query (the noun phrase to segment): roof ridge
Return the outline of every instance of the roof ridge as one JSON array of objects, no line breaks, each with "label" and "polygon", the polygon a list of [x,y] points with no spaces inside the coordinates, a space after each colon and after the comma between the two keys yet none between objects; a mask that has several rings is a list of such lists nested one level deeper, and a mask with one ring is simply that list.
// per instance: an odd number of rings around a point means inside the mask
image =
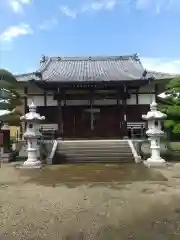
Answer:
[{"label": "roof ridge", "polygon": [[100,60],[125,60],[132,59],[136,61],[139,61],[139,58],[137,53],[133,54],[125,55],[109,56],[105,56],[107,55],[101,56],[76,56],[70,57],[72,56],[67,57],[61,56],[55,57],[45,57],[44,55],[41,61],[41,65],[43,62],[43,66],[40,68],[44,68],[44,66],[49,65],[47,64],[51,61],[62,61],[60,60],[67,61],[84,61],[95,60],[93,61]]},{"label": "roof ridge", "polygon": [[49,65],[52,60],[51,59],[51,58],[44,55],[43,55],[40,61],[40,68],[36,71],[39,73],[41,73],[45,71]]}]

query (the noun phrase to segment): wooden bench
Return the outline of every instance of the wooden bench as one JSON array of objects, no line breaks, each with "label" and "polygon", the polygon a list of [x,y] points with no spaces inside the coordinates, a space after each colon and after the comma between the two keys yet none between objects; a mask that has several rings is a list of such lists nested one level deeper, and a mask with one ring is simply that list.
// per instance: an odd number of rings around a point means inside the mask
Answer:
[{"label": "wooden bench", "polygon": [[129,137],[132,138],[140,138],[144,136],[145,136],[145,132],[146,124],[145,122],[128,122],[127,124],[127,128],[129,133]]}]

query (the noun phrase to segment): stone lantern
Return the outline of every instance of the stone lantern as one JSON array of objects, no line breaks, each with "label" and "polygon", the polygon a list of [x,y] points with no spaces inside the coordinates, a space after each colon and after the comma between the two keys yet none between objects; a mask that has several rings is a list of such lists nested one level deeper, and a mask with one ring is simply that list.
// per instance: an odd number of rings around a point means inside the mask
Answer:
[{"label": "stone lantern", "polygon": [[144,160],[144,164],[149,167],[157,167],[162,166],[167,164],[165,160],[160,156],[160,138],[164,136],[164,131],[162,131],[162,127],[161,126],[162,120],[166,118],[167,117],[166,114],[163,113],[157,110],[157,104],[154,100],[150,106],[150,110],[146,115],[142,115],[142,119],[146,120],[148,123],[148,129],[146,132],[146,134],[149,138],[150,143],[151,155],[145,162]]},{"label": "stone lantern", "polygon": [[41,167],[40,154],[38,143],[39,138],[41,137],[41,133],[39,131],[39,122],[46,119],[45,118],[44,116],[39,116],[41,115],[36,112],[36,105],[32,102],[29,106],[29,112],[20,118],[21,121],[25,123],[26,123],[26,130],[23,136],[26,141],[27,139],[27,147],[28,157],[26,161],[25,161],[23,165],[24,167],[37,168]]}]

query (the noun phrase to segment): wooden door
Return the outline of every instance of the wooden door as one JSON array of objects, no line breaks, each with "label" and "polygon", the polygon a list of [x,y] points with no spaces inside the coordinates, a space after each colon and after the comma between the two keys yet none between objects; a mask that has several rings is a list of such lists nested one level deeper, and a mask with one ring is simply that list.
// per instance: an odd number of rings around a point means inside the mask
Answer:
[{"label": "wooden door", "polygon": [[124,135],[123,134],[124,125],[123,124],[123,110],[116,106],[105,106],[95,107],[100,109],[100,112],[94,113],[93,127],[92,124],[91,113],[86,111],[86,107],[76,107],[72,106],[74,107],[67,107],[63,109],[63,121],[64,137],[71,138],[119,138]]},{"label": "wooden door", "polygon": [[63,134],[65,138],[87,138],[90,131],[90,121],[89,114],[85,114],[84,111],[84,107],[74,106],[72,107],[65,107],[63,110],[63,118],[64,134]]},{"label": "wooden door", "polygon": [[101,107],[100,113],[97,116],[97,118],[95,124],[95,135],[100,137],[107,138],[115,138],[119,136],[120,132],[120,128],[121,124],[120,123],[119,112],[116,106],[107,106],[105,107]]},{"label": "wooden door", "polygon": [[63,107],[62,111],[63,115],[63,136],[66,137],[73,137],[74,133],[75,133],[74,128],[74,113],[72,108],[70,107]]},{"label": "wooden door", "polygon": [[75,115],[75,122],[76,136],[79,138],[86,138],[90,137],[90,117],[89,113],[85,111],[85,107],[79,107],[76,112]]}]

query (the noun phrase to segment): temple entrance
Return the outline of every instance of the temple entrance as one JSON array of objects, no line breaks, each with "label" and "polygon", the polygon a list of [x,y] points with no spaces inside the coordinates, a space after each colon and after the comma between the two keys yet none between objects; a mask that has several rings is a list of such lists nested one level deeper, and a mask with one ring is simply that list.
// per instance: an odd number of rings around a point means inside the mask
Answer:
[{"label": "temple entrance", "polygon": [[120,138],[123,133],[123,129],[124,125],[122,123],[123,115],[120,110],[119,112],[116,106],[102,106],[90,108],[86,107],[74,106],[72,107],[67,107],[63,109],[63,129],[64,135],[63,133],[64,138]]}]

